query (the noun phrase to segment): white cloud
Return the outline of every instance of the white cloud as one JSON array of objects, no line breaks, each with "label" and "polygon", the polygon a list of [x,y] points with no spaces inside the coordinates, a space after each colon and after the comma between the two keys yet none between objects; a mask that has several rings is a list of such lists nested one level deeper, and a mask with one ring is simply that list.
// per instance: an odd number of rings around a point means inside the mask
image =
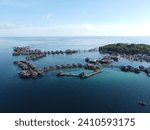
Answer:
[{"label": "white cloud", "polygon": [[19,28],[19,26],[14,24],[0,24],[0,30],[4,30],[13,29]]},{"label": "white cloud", "polygon": [[137,24],[132,25],[122,24],[103,25],[95,24],[79,24],[61,25],[49,25],[48,27],[44,27],[26,26],[21,25],[5,24],[0,24],[0,36],[150,36],[150,25],[149,23],[145,23],[143,24]]},{"label": "white cloud", "polygon": [[25,2],[18,0],[0,0],[0,4],[6,6],[12,6],[25,7],[27,6]]},{"label": "white cloud", "polygon": [[48,14],[43,16],[43,18],[44,20],[48,20],[55,15],[50,13]]}]

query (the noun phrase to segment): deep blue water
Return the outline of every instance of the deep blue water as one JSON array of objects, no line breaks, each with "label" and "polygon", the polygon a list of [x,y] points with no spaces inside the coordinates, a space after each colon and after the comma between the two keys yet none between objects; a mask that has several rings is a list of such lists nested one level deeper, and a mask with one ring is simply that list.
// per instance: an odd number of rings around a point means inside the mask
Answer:
[{"label": "deep blue water", "polygon": [[[70,77],[60,77],[62,78],[56,76],[57,71],[50,72],[46,73],[43,77],[36,80],[31,79],[27,80],[23,80],[18,77],[19,68],[13,64],[13,60],[22,60],[25,58],[22,56],[18,57],[14,57],[11,55],[14,46],[29,46],[34,49],[49,50],[55,50],[78,49],[83,50],[100,46],[111,43],[123,42],[132,43],[143,43],[150,44],[150,37],[16,37],[12,38],[10,37],[8,38],[0,38],[0,112],[150,112],[150,78],[143,73],[138,74],[130,73],[124,73],[117,69],[103,68],[103,72],[95,76],[86,79],[82,79]],[[84,53],[69,55],[62,55],[48,56],[39,60],[32,62],[40,67],[58,64],[73,63],[78,63],[76,62],[84,63],[85,57],[98,58],[102,55],[98,52]],[[142,62],[136,62],[124,60],[120,60],[120,61],[113,64],[124,65],[129,65],[137,66],[139,65],[150,66],[150,63]],[[140,100],[145,100],[149,105],[145,107],[141,107],[136,103]],[[78,73],[82,71],[81,69],[72,69],[70,70],[64,70],[67,72],[71,72]]]}]

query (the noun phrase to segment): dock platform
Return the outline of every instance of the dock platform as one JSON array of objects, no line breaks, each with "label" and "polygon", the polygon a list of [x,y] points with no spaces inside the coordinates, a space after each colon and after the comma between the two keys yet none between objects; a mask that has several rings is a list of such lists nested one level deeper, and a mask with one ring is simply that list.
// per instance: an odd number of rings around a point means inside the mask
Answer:
[{"label": "dock platform", "polygon": [[57,74],[57,76],[70,76],[77,77],[81,78],[81,79],[90,77],[95,75],[103,71],[101,70],[97,70],[93,71],[93,72],[89,74],[84,72],[81,72],[80,74],[66,73],[62,72],[62,71]]}]

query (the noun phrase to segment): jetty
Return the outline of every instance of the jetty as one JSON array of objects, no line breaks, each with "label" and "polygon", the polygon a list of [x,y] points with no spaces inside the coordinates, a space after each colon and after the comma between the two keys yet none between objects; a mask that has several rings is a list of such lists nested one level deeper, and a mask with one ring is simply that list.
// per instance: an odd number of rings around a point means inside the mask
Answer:
[{"label": "jetty", "polygon": [[90,74],[83,72],[79,74],[79,77],[82,78],[87,78],[95,75],[103,71],[100,71],[100,69],[96,69],[98,70],[95,70],[91,73]]},{"label": "jetty", "polygon": [[82,72],[79,74],[68,73],[64,73],[63,71],[58,72],[57,75],[58,76],[70,76],[77,77],[81,78],[81,79],[90,77],[95,75],[101,72],[102,72],[102,71],[99,66],[95,65],[91,65],[87,64],[83,67],[86,69],[89,69],[94,71],[91,73]]},{"label": "jetty", "polygon": [[66,73],[65,73],[62,71],[61,71],[57,73],[57,76],[69,76],[78,77],[80,75],[78,74]]},{"label": "jetty", "polygon": [[81,79],[90,77],[95,75],[101,72],[100,70],[97,70],[93,71],[94,72],[87,74],[89,73],[83,72],[80,73],[80,74],[66,73],[62,72],[62,71],[57,73],[57,76],[68,76],[77,77],[81,78]]}]

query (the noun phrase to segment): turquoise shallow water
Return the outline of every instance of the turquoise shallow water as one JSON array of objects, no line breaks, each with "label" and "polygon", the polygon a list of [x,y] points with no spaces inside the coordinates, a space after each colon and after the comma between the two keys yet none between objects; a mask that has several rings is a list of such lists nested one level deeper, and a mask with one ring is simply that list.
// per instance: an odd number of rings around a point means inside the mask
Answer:
[{"label": "turquoise shallow water", "polygon": [[[47,73],[41,78],[37,80],[23,80],[18,77],[19,68],[13,64],[13,60],[21,60],[25,57],[12,57],[11,53],[14,46],[29,46],[34,49],[49,50],[65,50],[69,48],[72,49],[80,49],[82,50],[100,46],[108,43],[125,42],[134,43],[132,42],[141,43],[150,43],[150,37],[25,37],[19,38],[0,38],[0,104],[0,112],[150,112],[150,105],[143,107],[140,106],[136,103],[140,100],[143,100],[150,104],[150,78],[143,73],[138,74],[130,73],[124,73],[117,69],[103,68],[103,72],[87,79],[82,79],[71,77],[57,77],[56,75],[57,71]],[[71,55],[64,55],[48,56],[44,58],[33,62],[39,67],[51,65],[73,63],[84,63],[85,56],[86,57],[98,58],[102,55],[97,52],[93,52],[89,53],[83,53]],[[136,62],[124,60],[120,60],[119,62],[115,62],[114,64],[121,65],[129,65],[137,66],[139,65],[150,66],[150,63],[140,62]],[[69,69],[65,72],[71,72],[78,73],[82,71],[82,69]]]}]

